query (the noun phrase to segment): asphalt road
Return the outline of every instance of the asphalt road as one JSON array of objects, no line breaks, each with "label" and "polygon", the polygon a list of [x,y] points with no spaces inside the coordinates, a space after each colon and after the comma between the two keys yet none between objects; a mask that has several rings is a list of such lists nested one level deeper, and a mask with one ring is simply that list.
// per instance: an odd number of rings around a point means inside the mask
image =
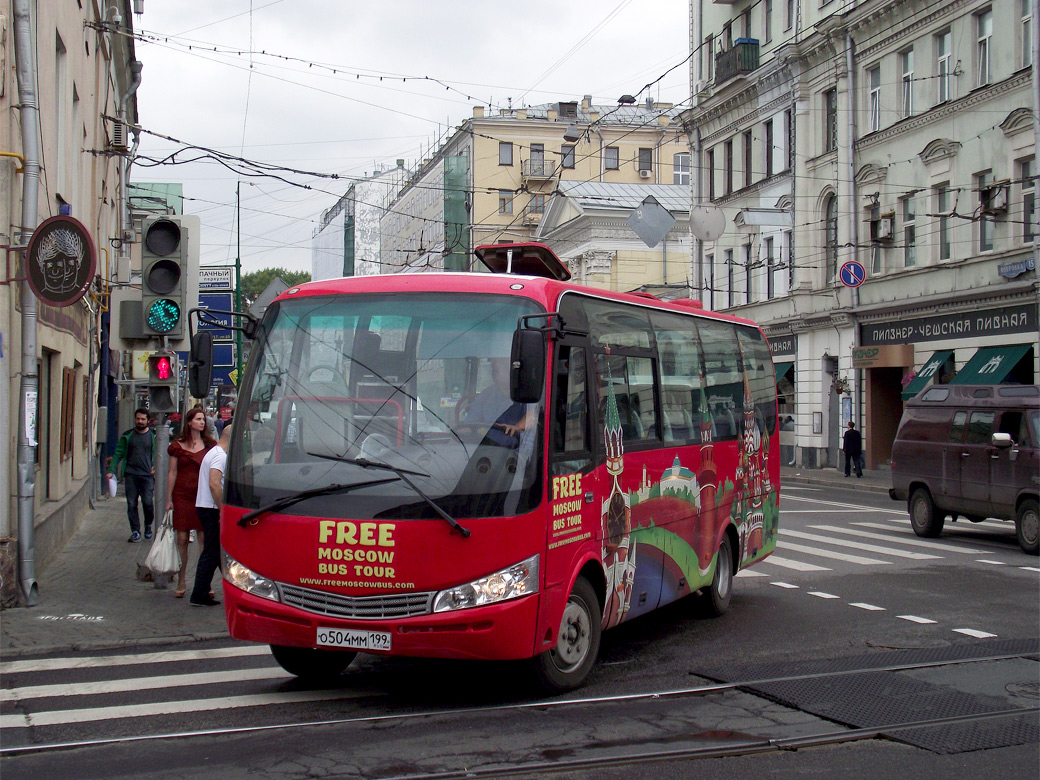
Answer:
[{"label": "asphalt road", "polygon": [[[685,754],[652,764],[654,777],[828,776],[945,778],[950,776],[1040,778],[1038,742],[1040,687],[1037,659],[1040,564],[1018,549],[1010,523],[948,524],[942,539],[925,541],[913,535],[904,508],[883,495],[794,485],[783,487],[779,549],[773,558],[738,576],[730,612],[720,619],[701,618],[696,597],[677,603],[606,633],[598,665],[584,690],[550,702],[533,692],[522,664],[482,664],[360,657],[335,687],[310,688],[283,674],[263,648],[223,640],[167,650],[153,648],[23,659],[2,664],[0,770],[5,778],[121,777],[447,777],[475,771],[486,776],[529,777],[532,768],[559,778],[629,776],[654,755]],[[778,751],[767,740],[790,740],[865,728],[864,740]],[[872,727],[941,718],[954,722],[870,735]],[[713,685],[775,678],[787,682],[712,689]]]}]

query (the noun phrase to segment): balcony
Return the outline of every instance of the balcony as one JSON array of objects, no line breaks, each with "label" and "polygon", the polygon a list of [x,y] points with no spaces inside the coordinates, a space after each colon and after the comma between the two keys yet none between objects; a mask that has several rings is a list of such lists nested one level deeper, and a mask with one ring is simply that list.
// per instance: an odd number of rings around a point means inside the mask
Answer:
[{"label": "balcony", "polygon": [[715,59],[715,85],[719,86],[736,76],[754,71],[759,65],[759,40],[750,38],[738,38],[732,48],[717,55]]},{"label": "balcony", "polygon": [[534,159],[522,161],[522,175],[525,180],[547,180],[553,178],[556,172],[557,167],[554,161],[542,159]]}]

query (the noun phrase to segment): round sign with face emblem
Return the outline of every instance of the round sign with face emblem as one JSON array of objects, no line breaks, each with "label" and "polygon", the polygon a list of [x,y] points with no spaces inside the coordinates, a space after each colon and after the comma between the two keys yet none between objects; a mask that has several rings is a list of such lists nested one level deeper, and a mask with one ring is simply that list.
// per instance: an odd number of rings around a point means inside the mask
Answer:
[{"label": "round sign with face emblem", "polygon": [[70,216],[55,216],[44,221],[35,230],[26,249],[26,273],[29,284],[36,297],[46,304],[57,307],[69,306],[82,298],[93,280],[96,272],[96,249],[90,234],[82,223]]}]

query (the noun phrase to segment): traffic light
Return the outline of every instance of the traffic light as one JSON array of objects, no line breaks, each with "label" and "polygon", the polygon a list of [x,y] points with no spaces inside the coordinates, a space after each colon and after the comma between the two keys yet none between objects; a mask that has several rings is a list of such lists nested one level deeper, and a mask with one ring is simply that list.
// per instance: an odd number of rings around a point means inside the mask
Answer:
[{"label": "traffic light", "polygon": [[143,334],[148,337],[157,336],[182,337],[184,331],[187,273],[187,235],[182,233],[179,217],[161,216],[145,218],[142,227],[142,304],[141,317]]},{"label": "traffic light", "polygon": [[177,410],[176,397],[176,389],[178,382],[179,369],[176,355],[172,353],[161,352],[148,355],[148,381],[149,409],[153,412],[172,412]]}]

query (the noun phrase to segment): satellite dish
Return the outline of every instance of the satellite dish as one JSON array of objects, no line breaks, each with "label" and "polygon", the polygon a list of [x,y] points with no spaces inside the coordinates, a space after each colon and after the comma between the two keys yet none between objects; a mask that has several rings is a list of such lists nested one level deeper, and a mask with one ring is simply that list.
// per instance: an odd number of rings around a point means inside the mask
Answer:
[{"label": "satellite dish", "polygon": [[697,238],[706,241],[715,241],[725,232],[726,222],[724,213],[719,207],[709,204],[695,206],[691,209],[690,216],[691,230]]}]

